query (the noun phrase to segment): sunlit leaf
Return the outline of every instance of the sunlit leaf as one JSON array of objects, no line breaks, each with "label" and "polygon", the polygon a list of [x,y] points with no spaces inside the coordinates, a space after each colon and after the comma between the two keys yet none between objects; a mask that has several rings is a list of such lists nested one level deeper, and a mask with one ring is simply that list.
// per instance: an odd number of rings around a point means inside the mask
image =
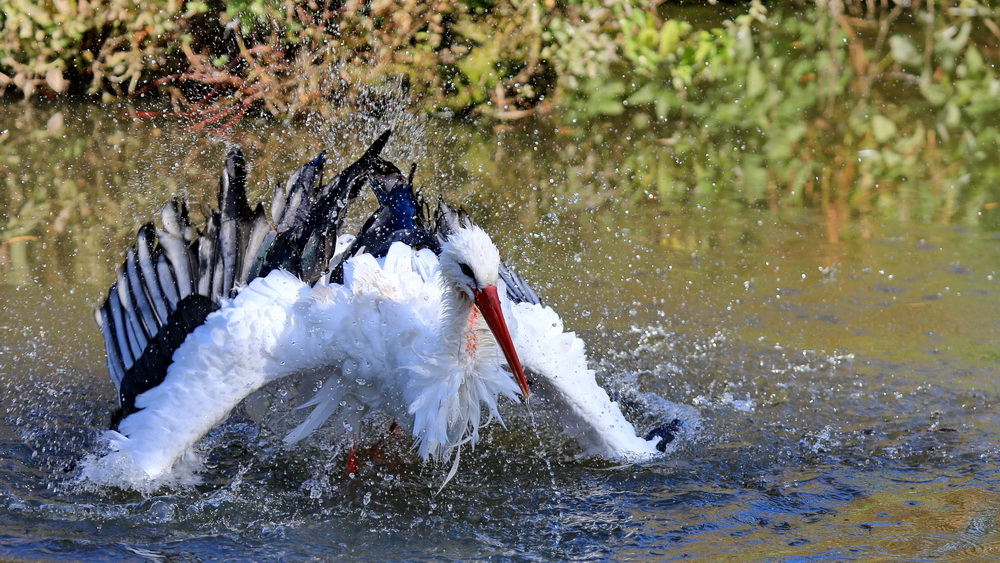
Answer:
[{"label": "sunlit leaf", "polygon": [[920,80],[919,87],[920,91],[926,100],[934,106],[941,106],[947,101],[948,95],[942,86],[931,82],[929,77]]},{"label": "sunlit leaf", "polygon": [[889,38],[889,42],[891,53],[894,59],[901,64],[906,65],[919,65],[922,61],[922,57],[912,43],[907,37],[900,35],[894,35]]},{"label": "sunlit leaf", "polygon": [[966,50],[965,59],[965,66],[970,75],[977,76],[982,72],[984,65],[984,61],[978,49],[974,45],[970,45]]},{"label": "sunlit leaf", "polygon": [[655,112],[660,119],[667,119],[672,108],[680,106],[681,102],[680,100],[674,91],[668,89],[661,92],[655,102]]},{"label": "sunlit leaf", "polygon": [[648,82],[631,95],[628,99],[629,103],[635,105],[641,105],[651,103],[656,100],[664,86],[653,82]]},{"label": "sunlit leaf", "polygon": [[896,124],[894,122],[882,115],[874,115],[871,121],[872,130],[875,140],[881,143],[887,142],[895,137],[897,130]]},{"label": "sunlit leaf", "polygon": [[664,56],[668,53],[672,52],[678,43],[681,35],[681,22],[674,20],[667,20],[660,29],[658,51],[659,55]]},{"label": "sunlit leaf", "polygon": [[944,123],[949,127],[958,127],[961,120],[961,111],[958,106],[958,105],[951,101],[944,106]]},{"label": "sunlit leaf", "polygon": [[756,98],[766,91],[767,87],[767,81],[759,62],[756,60],[750,63],[746,81],[747,87],[747,95],[752,98]]}]

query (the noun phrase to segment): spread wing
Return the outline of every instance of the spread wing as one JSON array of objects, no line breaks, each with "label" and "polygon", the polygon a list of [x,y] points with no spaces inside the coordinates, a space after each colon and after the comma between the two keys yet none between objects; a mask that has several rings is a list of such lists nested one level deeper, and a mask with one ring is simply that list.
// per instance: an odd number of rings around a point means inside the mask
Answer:
[{"label": "spread wing", "polygon": [[387,131],[368,148],[361,158],[323,185],[324,153],[304,165],[275,189],[269,219],[260,203],[252,210],[246,196],[246,165],[240,150],[229,152],[219,183],[218,209],[211,212],[200,229],[193,227],[185,201],[173,200],[160,210],[160,228],[148,223],[139,229],[104,303],[94,313],[103,334],[110,376],[118,391],[121,408],[113,424],[135,411],[136,396],[162,383],[175,351],[220,303],[251,281],[279,267],[313,284],[328,267],[346,211],[382,160],[378,156],[392,132]]}]

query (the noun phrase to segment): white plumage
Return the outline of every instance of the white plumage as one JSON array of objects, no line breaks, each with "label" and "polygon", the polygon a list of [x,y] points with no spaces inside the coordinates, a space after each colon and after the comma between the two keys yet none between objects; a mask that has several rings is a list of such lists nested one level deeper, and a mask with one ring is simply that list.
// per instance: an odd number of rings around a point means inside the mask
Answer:
[{"label": "white plumage", "polygon": [[[653,440],[640,439],[615,402],[598,385],[587,363],[583,342],[572,333],[564,332],[561,318],[549,308],[533,302],[510,302],[499,253],[487,234],[469,222],[452,226],[438,251],[416,244],[394,241],[382,257],[360,251],[341,263],[339,254],[352,247],[353,237],[340,237],[330,268],[315,284],[277,268],[237,289],[233,299],[220,298],[218,307],[174,350],[163,381],[134,397],[134,407],[109,434],[110,452],[85,463],[84,476],[96,481],[124,485],[170,479],[175,468],[187,464],[199,439],[222,421],[249,393],[292,374],[311,374],[325,382],[306,406],[313,410],[284,440],[291,445],[333,418],[349,432],[356,431],[365,415],[376,410],[395,418],[411,435],[418,454],[425,459],[446,459],[463,445],[475,446],[485,425],[500,418],[500,402],[523,400],[530,391],[521,366],[534,375],[534,390],[557,415],[565,432],[579,443],[582,454],[618,459],[642,459],[658,453]],[[112,366],[111,373],[126,383],[135,363]],[[117,338],[105,327],[110,359]],[[140,348],[131,342],[132,356],[141,357]],[[126,293],[121,299],[141,300]],[[342,282],[332,281],[336,269]]]}]

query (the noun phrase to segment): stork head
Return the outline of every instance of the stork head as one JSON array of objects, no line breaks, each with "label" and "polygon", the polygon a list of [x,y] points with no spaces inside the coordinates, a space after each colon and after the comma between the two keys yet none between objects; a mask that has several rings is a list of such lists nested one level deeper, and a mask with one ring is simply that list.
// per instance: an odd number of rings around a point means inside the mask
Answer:
[{"label": "stork head", "polygon": [[456,291],[465,295],[481,313],[505,357],[523,396],[527,397],[529,393],[527,382],[503,316],[497,286],[499,279],[500,258],[498,250],[488,235],[476,225],[457,230],[451,234],[443,246],[440,258],[440,269],[443,280]]}]

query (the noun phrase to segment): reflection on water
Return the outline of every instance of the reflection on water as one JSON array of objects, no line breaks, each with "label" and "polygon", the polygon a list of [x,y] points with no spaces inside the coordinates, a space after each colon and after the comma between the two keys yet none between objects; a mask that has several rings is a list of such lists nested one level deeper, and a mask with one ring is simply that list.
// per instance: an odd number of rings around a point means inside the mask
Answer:
[{"label": "reflection on water", "polygon": [[[76,460],[95,449],[98,430],[106,427],[114,399],[91,309],[101,298],[133,228],[176,191],[200,202],[212,196],[225,146],[198,139],[165,123],[113,121],[82,110],[63,110],[61,135],[44,135],[5,156],[10,190],[0,265],[0,369],[6,413],[0,426],[0,531],[4,556],[79,559],[161,558],[511,558],[731,559],[1000,558],[1000,436],[997,429],[1000,238],[989,232],[935,225],[894,224],[840,232],[834,244],[814,215],[694,207],[668,215],[649,207],[572,196],[559,187],[567,175],[546,150],[520,150],[540,133],[516,130],[502,134],[410,122],[402,138],[425,145],[393,147],[402,158],[417,160],[421,183],[467,205],[495,235],[499,245],[590,346],[599,375],[641,427],[648,413],[677,402],[698,414],[680,436],[678,451],[658,463],[621,467],[573,458],[571,447],[516,408],[508,409],[508,430],[494,429],[440,496],[432,495],[447,468],[416,464],[405,442],[372,447],[357,480],[343,478],[341,453],[319,441],[286,451],[270,433],[240,412],[206,439],[209,467],[202,486],[145,497],[118,491],[89,491],[72,484]],[[258,190],[325,146],[338,163],[355,156],[345,138],[367,131],[360,124],[335,130],[314,125],[255,130],[248,156]],[[60,200],[34,202],[31,183],[45,166],[60,166]],[[31,226],[32,218],[52,216],[64,221]]]}]

